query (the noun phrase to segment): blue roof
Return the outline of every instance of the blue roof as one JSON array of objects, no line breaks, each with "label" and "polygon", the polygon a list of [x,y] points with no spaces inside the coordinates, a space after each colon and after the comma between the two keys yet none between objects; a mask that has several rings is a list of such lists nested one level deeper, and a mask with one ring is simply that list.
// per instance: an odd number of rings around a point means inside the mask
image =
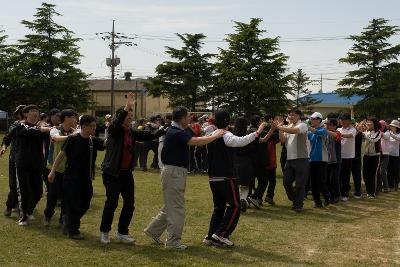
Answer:
[{"label": "blue roof", "polygon": [[343,97],[337,94],[338,93],[316,93],[310,94],[306,97],[311,97],[322,102],[319,103],[324,104],[347,105],[354,105],[356,104],[364,98],[361,96]]}]

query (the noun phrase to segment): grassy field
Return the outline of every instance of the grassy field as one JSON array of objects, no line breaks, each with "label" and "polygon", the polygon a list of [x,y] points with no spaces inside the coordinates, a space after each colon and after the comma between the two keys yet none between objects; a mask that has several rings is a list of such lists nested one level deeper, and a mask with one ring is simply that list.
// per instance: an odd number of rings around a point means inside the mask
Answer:
[{"label": "grassy field", "polygon": [[[94,195],[89,212],[83,217],[81,229],[86,238],[83,242],[66,239],[59,231],[55,216],[52,225],[48,228],[42,227],[45,194],[40,202],[35,212],[36,220],[26,227],[17,226],[15,213],[10,219],[0,215],[0,266],[234,266],[400,266],[400,235],[399,192],[382,195],[376,200],[358,200],[352,199],[348,202],[330,206],[325,209],[314,209],[311,200],[305,202],[305,213],[297,214],[292,211],[283,189],[280,171],[277,187],[276,207],[265,206],[261,211],[252,209],[241,216],[238,226],[231,238],[237,245],[231,249],[225,249],[203,246],[201,242],[207,231],[212,208],[211,194],[206,176],[189,176],[186,194],[186,224],[182,242],[189,246],[188,250],[182,252],[167,250],[151,243],[142,232],[149,221],[158,211],[162,204],[161,190],[159,176],[156,172],[134,172],[136,191],[136,208],[130,229],[137,242],[134,247],[116,243],[101,245],[98,240],[101,213],[105,198],[105,193],[98,170],[94,185]],[[6,156],[0,159],[0,201],[3,206],[8,190],[8,162]],[[112,232],[114,236],[121,204],[117,210]],[[99,163],[103,154],[99,154]]]}]

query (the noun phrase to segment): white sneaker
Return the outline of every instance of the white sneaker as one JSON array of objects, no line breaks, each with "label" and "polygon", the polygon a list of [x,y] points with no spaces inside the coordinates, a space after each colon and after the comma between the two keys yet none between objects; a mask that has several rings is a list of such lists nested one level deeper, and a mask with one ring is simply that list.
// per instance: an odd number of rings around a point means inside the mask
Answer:
[{"label": "white sneaker", "polygon": [[166,248],[171,249],[182,250],[186,250],[187,248],[187,246],[183,244],[179,244],[181,243],[174,245],[170,246],[172,245],[165,245]]},{"label": "white sneaker", "polygon": [[156,244],[164,244],[160,238],[161,237],[158,237],[149,232],[147,229],[144,229],[144,231],[145,235],[152,239]]},{"label": "white sneaker", "polygon": [[347,197],[341,197],[341,201],[345,202],[349,200],[348,199]]},{"label": "white sneaker", "polygon": [[135,243],[135,239],[132,236],[128,235],[123,235],[119,233],[117,233],[116,237],[118,241],[119,241],[126,244],[133,244]]},{"label": "white sneaker", "polygon": [[35,220],[35,219],[34,215],[30,214],[32,215],[28,215],[27,217],[29,221],[31,221]]},{"label": "white sneaker", "polygon": [[100,232],[100,243],[106,244],[110,244],[111,242],[110,237],[108,235],[108,231],[107,233],[101,232]]},{"label": "white sneaker", "polygon": [[28,223],[27,219],[23,220],[22,219],[18,221],[18,225],[20,226],[24,226],[28,225]]},{"label": "white sneaker", "polygon": [[233,246],[234,244],[233,242],[226,238],[217,236],[218,235],[214,234],[213,233],[212,238],[217,240],[223,244],[227,246]]}]

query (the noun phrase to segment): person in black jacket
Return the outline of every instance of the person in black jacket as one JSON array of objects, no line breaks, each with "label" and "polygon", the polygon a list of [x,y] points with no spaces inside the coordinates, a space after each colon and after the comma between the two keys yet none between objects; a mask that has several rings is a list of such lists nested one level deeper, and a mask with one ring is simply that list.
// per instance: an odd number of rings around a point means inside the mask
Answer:
[{"label": "person in black jacket", "polygon": [[43,144],[44,135],[49,132],[51,128],[43,127],[37,125],[39,118],[39,109],[34,105],[27,105],[22,111],[26,119],[19,124],[15,129],[16,133],[15,133],[18,145],[15,147],[16,173],[17,189],[20,212],[19,226],[24,226],[28,224],[28,219],[34,219],[32,213],[42,196],[43,190],[41,177],[44,163]]},{"label": "person in black jacket", "polygon": [[130,126],[133,120],[133,107],[135,102],[133,92],[127,95],[127,101],[125,107],[117,110],[115,117],[108,129],[108,134],[105,157],[102,164],[103,178],[103,183],[105,187],[107,197],[104,206],[100,230],[100,241],[105,244],[110,243],[109,232],[111,229],[114,213],[118,205],[119,195],[123,197],[123,205],[119,219],[118,230],[116,238],[120,241],[126,243],[135,243],[134,238],[129,235],[129,227],[134,211],[134,181],[132,173],[134,168],[134,157],[135,159],[134,146],[136,141],[150,141],[159,137],[165,134],[165,130],[162,128],[154,132],[133,130]]},{"label": "person in black jacket", "polygon": [[15,147],[17,146],[16,142],[17,142],[15,133],[16,133],[15,129],[19,126],[23,117],[22,109],[26,106],[24,105],[19,105],[16,109],[14,113],[17,120],[9,127],[8,131],[4,137],[3,140],[0,151],[0,157],[2,157],[6,151],[11,144],[11,147],[9,157],[9,191],[6,203],[6,208],[3,214],[7,217],[11,216],[12,209],[18,207],[18,197],[16,183],[16,176],[15,153]]}]

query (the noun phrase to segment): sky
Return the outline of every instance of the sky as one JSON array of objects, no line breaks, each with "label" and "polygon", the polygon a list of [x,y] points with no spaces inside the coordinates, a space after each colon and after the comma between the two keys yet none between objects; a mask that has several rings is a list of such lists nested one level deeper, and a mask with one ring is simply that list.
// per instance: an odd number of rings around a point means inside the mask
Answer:
[{"label": "sky", "polygon": [[[352,34],[359,34],[372,18],[383,18],[391,20],[390,25],[400,25],[400,0],[337,0],[333,1],[323,0],[248,0],[244,1],[234,0],[205,0],[201,1],[183,0],[154,1],[150,0],[56,0],[47,2],[56,4],[56,10],[63,15],[55,21],[73,31],[76,37],[83,38],[79,43],[83,57],[80,66],[85,72],[92,74],[91,78],[110,78],[110,68],[106,66],[105,60],[111,53],[107,43],[97,36],[96,33],[111,31],[112,21],[115,20],[115,31],[130,37],[134,37],[133,41],[137,46],[128,47],[124,46],[119,47],[116,53],[121,60],[121,64],[117,67],[117,77],[122,79],[124,72],[132,72],[134,77],[147,77],[155,74],[155,66],[170,59],[165,53],[165,46],[182,47],[175,33],[202,33],[206,35],[203,52],[218,53],[218,47],[227,48],[224,41],[225,35],[233,32],[233,21],[248,22],[252,18],[263,18],[261,28],[266,31],[264,37],[280,37],[280,50],[290,57],[288,61],[288,71],[293,72],[301,68],[314,80],[323,79],[322,88],[325,93],[337,89],[337,82],[352,68],[345,64],[339,64],[338,59],[345,56],[352,45],[352,41],[345,38]],[[30,31],[20,24],[21,20],[33,20],[33,16],[42,1],[32,0],[0,0],[0,27],[9,36],[8,43],[15,43]],[[310,87],[315,93],[319,90],[320,84],[316,82]],[[400,35],[389,40],[393,43],[400,43]]]}]

